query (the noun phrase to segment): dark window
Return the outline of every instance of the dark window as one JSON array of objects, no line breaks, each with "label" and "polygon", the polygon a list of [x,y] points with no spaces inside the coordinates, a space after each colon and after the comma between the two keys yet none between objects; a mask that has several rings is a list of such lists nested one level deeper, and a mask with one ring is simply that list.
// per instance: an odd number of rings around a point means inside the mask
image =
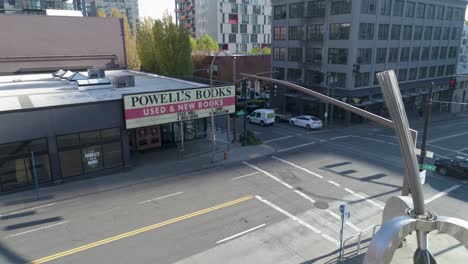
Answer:
[{"label": "dark window", "polygon": [[425,27],[424,36],[424,40],[431,40],[432,38],[433,27],[431,26],[427,26]]},{"label": "dark window", "polygon": [[437,60],[439,56],[439,47],[432,47],[431,58],[433,60]]},{"label": "dark window", "polygon": [[425,61],[429,60],[430,54],[430,47],[424,47],[422,50],[421,56],[421,60],[424,61]]},{"label": "dark window", "polygon": [[371,64],[372,62],[372,48],[360,48],[358,49],[357,62],[359,64]]},{"label": "dark window", "polygon": [[372,40],[374,35],[374,24],[370,23],[360,23],[359,32],[359,39],[362,40]]},{"label": "dark window", "polygon": [[437,76],[439,77],[444,76],[445,70],[445,65],[441,65],[439,66],[438,67]]},{"label": "dark window", "polygon": [[398,61],[399,52],[399,48],[391,48],[389,49],[388,58],[388,63],[397,63]]},{"label": "dark window", "polygon": [[449,40],[450,34],[450,27],[444,27],[444,29],[442,39],[445,40]]},{"label": "dark window", "polygon": [[322,49],[320,48],[306,48],[306,53],[305,60],[306,58],[306,63],[317,64],[321,64],[322,62]]},{"label": "dark window", "polygon": [[411,61],[419,61],[420,57],[421,48],[419,47],[413,47],[412,50],[411,57]]},{"label": "dark window", "polygon": [[441,20],[443,20],[444,16],[445,8],[445,6],[437,6],[436,11],[436,19]]},{"label": "dark window", "polygon": [[447,65],[446,72],[446,76],[452,75],[455,74],[455,65]]},{"label": "dark window", "polygon": [[405,25],[403,31],[403,40],[411,40],[412,38],[412,27],[413,29],[412,25]]},{"label": "dark window", "polygon": [[285,68],[280,68],[277,67],[273,68],[273,69],[275,76],[276,79],[283,80],[285,79]]},{"label": "dark window", "polygon": [[453,18],[452,19],[453,15],[453,8],[451,7],[447,7],[445,14],[445,20],[452,20]]},{"label": "dark window", "polygon": [[435,27],[434,32],[433,39],[436,40],[440,40],[441,38],[442,31],[442,27]]},{"label": "dark window", "polygon": [[284,61],[286,53],[286,48],[273,48],[273,60],[275,60]]},{"label": "dark window", "polygon": [[449,50],[448,54],[448,58],[456,58],[457,56],[458,47],[450,47]]},{"label": "dark window", "polygon": [[62,172],[62,176],[65,178],[74,176],[107,168],[117,167],[122,165],[122,156],[121,143],[120,128],[113,128],[111,129],[101,130],[68,135],[58,136],[57,139]]},{"label": "dark window", "polygon": [[394,24],[393,26],[392,24],[391,31],[391,40],[400,40],[401,36],[401,25],[398,25]]},{"label": "dark window", "polygon": [[415,2],[407,2],[406,8],[406,12],[405,16],[408,17],[414,17],[415,11]]},{"label": "dark window", "polygon": [[303,35],[304,37],[303,30],[303,26],[290,26],[289,29],[289,40],[303,40]]},{"label": "dark window", "polygon": [[273,39],[276,40],[286,40],[286,27],[274,27],[273,30]]},{"label": "dark window", "polygon": [[375,14],[376,12],[376,0],[362,0],[361,7],[361,13],[364,14]]},{"label": "dark window", "polygon": [[302,62],[302,56],[303,52],[302,48],[288,48],[288,61],[295,62]]},{"label": "dark window", "polygon": [[424,18],[425,16],[426,8],[426,4],[422,3],[418,3],[416,11],[416,17],[419,18]]},{"label": "dark window", "polygon": [[423,26],[415,26],[414,36],[414,40],[422,40],[423,32]]},{"label": "dark window", "polygon": [[382,0],[381,3],[381,8],[380,13],[381,15],[390,16],[391,8],[392,1],[390,0]]},{"label": "dark window", "polygon": [[417,78],[417,70],[419,69],[415,68],[411,68],[409,71],[409,79],[407,80],[416,80]]},{"label": "dark window", "polygon": [[330,86],[335,87],[346,88],[346,73],[334,72],[329,72],[330,77],[329,84]]},{"label": "dark window", "polygon": [[397,75],[398,81],[403,82],[407,80],[408,69],[399,69],[398,72],[398,77]]},{"label": "dark window", "polygon": [[229,43],[236,43],[236,34],[229,34]]},{"label": "dark window", "polygon": [[460,35],[459,30],[459,28],[454,28],[456,27],[452,28],[451,33],[451,40],[459,40]]},{"label": "dark window", "polygon": [[328,53],[328,63],[331,64],[347,64],[348,62],[348,49],[344,48],[329,48]]},{"label": "dark window", "polygon": [[440,52],[439,56],[440,55],[439,59],[447,59],[447,57],[448,47],[444,46],[442,48],[441,46]]},{"label": "dark window", "polygon": [[247,24],[240,24],[240,33],[247,33]]},{"label": "dark window", "polygon": [[324,26],[319,24],[315,24],[317,25],[307,25],[307,40],[323,40],[324,28]]},{"label": "dark window", "polygon": [[257,34],[250,34],[250,42],[253,43],[257,43]]},{"label": "dark window", "polygon": [[437,66],[431,66],[429,69],[429,74],[428,74],[429,76],[427,77],[432,78],[436,77]]},{"label": "dark window", "polygon": [[279,6],[274,6],[274,16],[273,14],[274,20],[286,19],[287,15],[287,7],[286,5],[283,5]]},{"label": "dark window", "polygon": [[387,53],[387,49],[385,48],[377,48],[376,63],[377,64],[384,64],[386,63]]},{"label": "dark window", "polygon": [[403,11],[404,1],[402,0],[394,0],[393,9],[393,16],[403,16]]},{"label": "dark window", "polygon": [[421,67],[420,69],[419,67],[419,72],[418,79],[426,79],[427,77],[427,67]]},{"label": "dark window", "polygon": [[389,32],[389,24],[379,24],[378,40],[388,40]]},{"label": "dark window", "polygon": [[349,39],[350,31],[350,24],[344,23],[346,24],[330,24],[330,30],[329,39],[332,40],[347,40]]},{"label": "dark window", "polygon": [[369,86],[370,72],[364,72],[356,74],[355,81],[355,87],[364,87]]},{"label": "dark window", "polygon": [[302,75],[302,69],[287,68],[287,75],[288,81],[301,83],[303,82]]},{"label": "dark window", "polygon": [[238,27],[239,29],[238,25],[239,24],[231,24],[231,33],[238,33]]},{"label": "dark window", "polygon": [[304,17],[305,6],[303,1],[298,3],[294,3],[290,4],[289,8],[289,18],[300,18]]},{"label": "dark window", "polygon": [[348,14],[350,14],[351,13],[352,1],[353,0],[331,0],[331,15]]},{"label": "dark window", "polygon": [[307,13],[309,17],[321,17],[325,15],[325,0],[314,0],[308,2],[308,9]]},{"label": "dark window", "polygon": [[400,58],[400,62],[405,62],[409,61],[410,51],[410,47],[403,47],[405,48],[401,48]]},{"label": "dark window", "polygon": [[432,19],[436,18],[435,17],[435,5],[429,4],[428,3],[427,9],[427,13],[426,17]]},{"label": "dark window", "polygon": [[[47,142],[45,138],[42,139],[37,139],[0,145],[0,192],[5,192],[35,185],[34,184],[34,169],[35,168],[37,177],[39,183],[49,182],[51,179],[51,173]],[[33,158],[32,160],[33,155],[35,167],[33,168]]]}]

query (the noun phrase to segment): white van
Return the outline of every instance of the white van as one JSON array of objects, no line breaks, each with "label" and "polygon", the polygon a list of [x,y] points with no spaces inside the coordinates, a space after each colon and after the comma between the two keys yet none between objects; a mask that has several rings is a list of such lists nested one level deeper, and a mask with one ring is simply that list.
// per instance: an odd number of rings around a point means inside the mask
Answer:
[{"label": "white van", "polygon": [[270,109],[258,109],[254,111],[251,114],[246,117],[248,122],[251,123],[256,123],[261,125],[262,126],[269,125],[273,125],[275,122],[275,114],[274,110]]}]

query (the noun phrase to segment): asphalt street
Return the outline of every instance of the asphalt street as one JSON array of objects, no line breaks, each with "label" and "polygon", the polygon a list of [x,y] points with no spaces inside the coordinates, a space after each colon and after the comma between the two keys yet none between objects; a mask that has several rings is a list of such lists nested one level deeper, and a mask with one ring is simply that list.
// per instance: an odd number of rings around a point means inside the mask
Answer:
[{"label": "asphalt street", "polygon": [[[271,263],[327,263],[336,260],[339,240],[340,222],[339,205],[344,204],[350,207],[351,217],[345,228],[345,239],[366,229],[364,238],[370,236],[372,227],[381,224],[381,214],[387,198],[400,194],[404,169],[395,137],[391,130],[371,125],[362,125],[339,129],[311,131],[281,123],[272,127],[248,126],[266,145],[277,150],[273,155],[233,164],[199,171],[55,203],[48,205],[2,215],[0,222],[0,263]],[[463,180],[439,176],[430,172],[423,188],[427,207],[438,214],[468,219],[467,186]],[[430,150],[435,153],[435,158],[468,158],[468,119],[463,119],[432,123],[428,141]],[[427,163],[432,164],[434,160],[428,158]]]}]

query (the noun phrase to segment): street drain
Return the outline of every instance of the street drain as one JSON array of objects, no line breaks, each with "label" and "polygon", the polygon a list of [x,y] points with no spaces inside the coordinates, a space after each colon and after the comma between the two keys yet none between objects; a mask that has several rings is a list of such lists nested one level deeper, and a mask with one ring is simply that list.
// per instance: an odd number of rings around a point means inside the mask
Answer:
[{"label": "street drain", "polygon": [[319,201],[316,201],[314,204],[316,208],[323,209],[328,209],[329,207],[328,203]]}]

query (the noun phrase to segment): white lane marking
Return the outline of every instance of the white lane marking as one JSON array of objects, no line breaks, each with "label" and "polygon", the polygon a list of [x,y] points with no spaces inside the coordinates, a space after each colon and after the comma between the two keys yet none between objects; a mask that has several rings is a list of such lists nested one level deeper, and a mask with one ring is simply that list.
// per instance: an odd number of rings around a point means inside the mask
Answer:
[{"label": "white lane marking", "polygon": [[292,136],[286,136],[284,137],[278,138],[270,140],[265,141],[262,143],[266,144],[272,142],[278,141],[290,138],[292,138]]},{"label": "white lane marking", "polygon": [[368,138],[359,136],[355,136],[353,135],[352,137],[358,138],[371,141],[382,143],[386,144],[395,145],[399,145],[391,142],[380,140]]},{"label": "white lane marking", "polygon": [[[344,223],[353,229],[358,232],[359,232],[363,231],[358,227],[353,224],[349,221],[347,221]],[[328,209],[326,209],[327,212],[335,218],[341,221],[341,217],[330,210]]]},{"label": "white lane marking", "polygon": [[347,188],[344,188],[344,190],[364,200],[380,208],[380,209],[384,209],[384,206],[370,199],[370,198],[357,193]]},{"label": "white lane marking", "polygon": [[450,192],[460,187],[460,185],[455,185],[442,191],[428,199],[425,200],[425,204],[429,203],[441,197],[446,195]]},{"label": "white lane marking", "polygon": [[230,240],[237,237],[241,236],[245,234],[256,230],[265,226],[266,226],[265,222],[264,224],[262,224],[253,228],[249,229],[234,235],[218,241],[216,242],[217,244],[220,243]]},{"label": "white lane marking", "polygon": [[33,232],[45,229],[60,225],[71,222],[69,221],[64,221],[62,222],[61,222],[53,224],[38,228],[26,231],[19,233],[13,234],[6,237],[4,238],[8,238],[15,237],[21,235],[27,234]]},{"label": "white lane marking", "polygon": [[462,151],[468,150],[468,146],[467,148],[464,148],[457,151],[462,152],[464,152]]},{"label": "white lane marking", "polygon": [[259,172],[255,172],[253,173],[252,173],[244,175],[237,177],[231,179],[234,180],[235,180],[243,178],[252,176],[261,173]]},{"label": "white lane marking", "polygon": [[262,173],[276,181],[288,188],[291,189],[293,189],[293,187],[287,183],[274,176],[268,172],[257,167],[244,161],[245,162],[241,162],[244,164]]},{"label": "white lane marking", "polygon": [[39,209],[44,207],[48,207],[56,204],[56,202],[51,203],[47,204],[46,204],[34,207],[24,209],[16,211],[15,211],[1,215],[0,213],[0,217],[2,217],[16,214],[28,211]]},{"label": "white lane marking", "polygon": [[347,136],[342,136],[331,138],[330,139],[330,140],[334,140],[346,138],[351,137],[351,135],[345,135]]},{"label": "white lane marking", "polygon": [[468,180],[463,180],[462,183],[464,184],[468,184]]},{"label": "white lane marking", "polygon": [[268,201],[260,196],[256,195],[255,198],[269,206],[281,213],[300,224],[316,233],[321,235],[324,238],[328,240],[334,244],[338,246],[339,242],[335,239],[325,234],[324,234],[319,230],[297,217],[288,212],[274,204]]},{"label": "white lane marking", "polygon": [[438,156],[445,159],[451,159],[449,157],[438,154],[434,154],[434,156]]},{"label": "white lane marking", "polygon": [[302,192],[298,190],[295,190],[294,192],[306,199],[313,203],[315,203],[315,199],[314,201],[313,199]]},{"label": "white lane marking", "polygon": [[328,140],[320,140],[320,142],[326,142]]},{"label": "white lane marking", "polygon": [[465,132],[461,133],[448,136],[443,137],[436,139],[435,139],[428,141],[428,143],[432,143],[440,141],[447,139],[448,139],[460,136],[467,134],[468,134],[468,132]]},{"label": "white lane marking", "polygon": [[143,204],[157,200],[158,200],[166,198],[177,195],[184,193],[182,192],[179,192],[175,193],[159,197],[148,200],[142,201],[137,203],[139,204]]},{"label": "white lane marking", "polygon": [[340,187],[340,184],[337,183],[333,181],[329,180],[328,181],[329,183],[338,187]]},{"label": "white lane marking", "polygon": [[307,169],[295,164],[280,158],[273,156],[272,157],[272,158],[287,164],[305,172],[317,177],[323,179],[324,177]]},{"label": "white lane marking", "polygon": [[430,146],[444,150],[456,153],[463,155],[468,156],[468,154],[454,150],[438,146],[436,145],[428,144],[426,145]]},{"label": "white lane marking", "polygon": [[311,142],[309,143],[303,144],[288,148],[276,151],[279,152],[283,152],[298,148],[299,148],[310,145],[315,144],[315,142]]}]

